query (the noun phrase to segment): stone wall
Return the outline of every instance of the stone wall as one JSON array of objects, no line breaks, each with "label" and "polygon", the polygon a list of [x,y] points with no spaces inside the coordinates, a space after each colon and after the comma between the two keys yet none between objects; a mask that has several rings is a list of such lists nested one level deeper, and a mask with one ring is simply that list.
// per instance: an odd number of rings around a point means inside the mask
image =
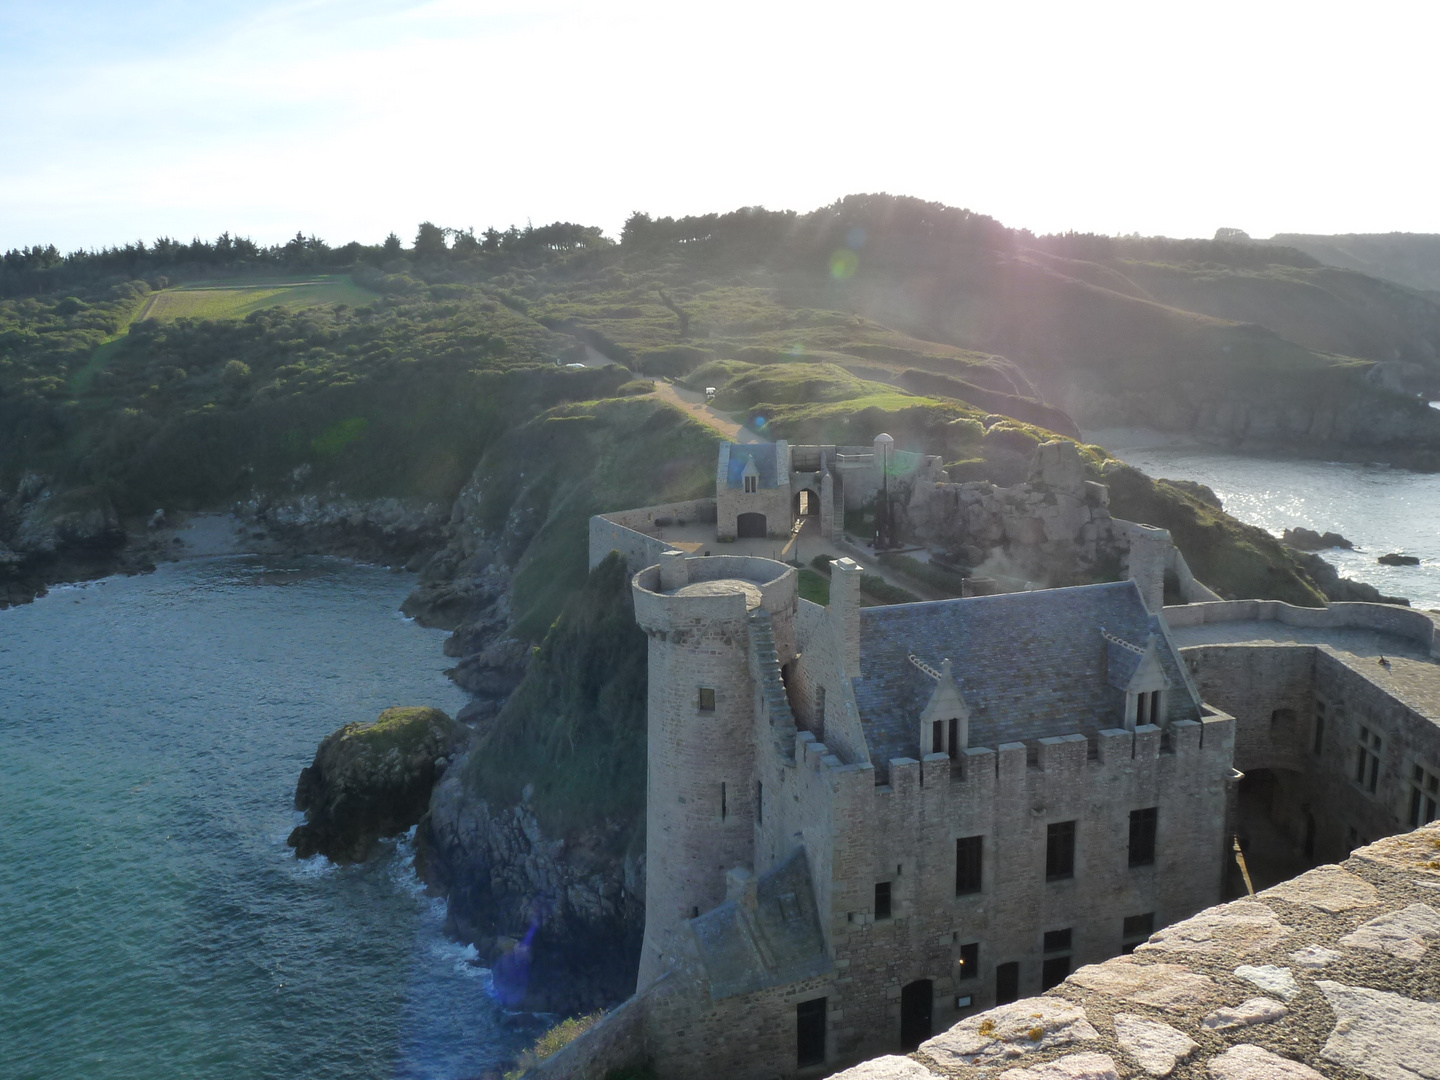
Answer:
[{"label": "stone wall", "polygon": [[669,549],[670,545],[649,533],[667,525],[693,522],[712,523],[716,521],[716,504],[714,499],[698,499],[592,516],[589,523],[588,566],[592,569],[613,550],[620,552],[632,573],[657,563],[662,552]]},{"label": "stone wall", "polygon": [[1434,620],[1425,612],[1393,605],[1370,603],[1333,603],[1324,608],[1297,607],[1280,601],[1252,599],[1176,605],[1165,608],[1166,621],[1173,628],[1228,622],[1273,621],[1299,628],[1343,629],[1348,628],[1371,630],[1393,634],[1413,641],[1435,654],[1436,638]]},{"label": "stone wall", "polygon": [[[755,752],[753,733],[754,688],[750,674],[749,599],[740,591],[719,591],[709,595],[669,595],[677,586],[733,578],[752,584],[761,605],[769,613],[782,662],[794,658],[793,612],[797,603],[795,570],[772,560],[739,556],[686,559],[675,555],[637,574],[632,582],[637,623],[649,636],[646,925],[639,972],[640,987],[660,975],[673,931],[692,915],[709,910],[725,898],[725,870],[753,864]],[[708,705],[700,699],[701,687],[709,692]]]},{"label": "stone wall", "polygon": [[[1405,702],[1413,678],[1433,682],[1433,665],[1397,656],[1385,664],[1312,645],[1228,644],[1190,647],[1181,651],[1205,698],[1236,716],[1236,768],[1252,776],[1263,769],[1275,773],[1275,787],[1267,811],[1270,821],[1290,841],[1292,858],[1310,863],[1341,858],[1354,847],[1410,827],[1411,783],[1415,766],[1440,776],[1440,729],[1423,711]],[[1367,753],[1378,757],[1375,791],[1369,791],[1369,770],[1357,781],[1363,727]],[[1376,605],[1334,605],[1362,609]]]},{"label": "stone wall", "polygon": [[1179,1080],[1416,1080],[1440,1076],[1440,969],[1440,829],[1439,824],[1363,847],[1340,865],[1323,866],[1251,898],[1210,909],[1158,932],[1132,954],[1081,969],[1048,994],[968,1017],[908,1057],[882,1057],[840,1073],[835,1080],[935,1080],[939,1077],[1009,1080],[1111,1080],[1172,1076]]}]

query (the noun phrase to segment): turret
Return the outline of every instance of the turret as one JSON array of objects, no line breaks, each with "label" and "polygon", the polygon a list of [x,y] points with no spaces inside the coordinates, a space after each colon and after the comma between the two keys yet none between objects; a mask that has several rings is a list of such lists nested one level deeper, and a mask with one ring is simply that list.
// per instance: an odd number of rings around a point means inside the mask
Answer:
[{"label": "turret", "polygon": [[798,603],[797,573],[785,564],[759,557],[723,556],[687,559],[677,552],[665,552],[660,563],[636,574],[632,584],[637,622],[649,637],[646,919],[638,982],[642,988],[666,969],[673,935],[685,921],[709,910],[726,899],[728,871],[754,866],[755,790],[754,712],[758,698],[750,663],[752,617],[766,611],[780,662],[795,658],[794,614]]}]

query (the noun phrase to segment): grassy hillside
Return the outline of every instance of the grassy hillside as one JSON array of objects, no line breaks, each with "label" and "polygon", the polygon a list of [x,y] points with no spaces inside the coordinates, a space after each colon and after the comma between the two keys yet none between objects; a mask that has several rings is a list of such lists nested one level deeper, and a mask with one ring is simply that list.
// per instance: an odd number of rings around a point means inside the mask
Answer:
[{"label": "grassy hillside", "polygon": [[[453,499],[475,470],[487,514],[513,537],[521,627],[538,638],[583,575],[583,524],[589,513],[707,491],[714,435],[650,398],[634,373],[721,388],[717,402],[755,430],[792,439],[866,443],[884,428],[906,448],[941,454],[955,479],[1022,480],[1035,443],[1080,429],[1039,391],[1107,406],[1125,421],[1177,427],[1238,401],[1317,411],[1372,406],[1376,425],[1417,410],[1416,432],[1440,414],[1364,381],[1371,359],[1422,354],[1437,341],[1438,309],[1410,291],[1322,266],[1293,249],[1247,244],[1032,236],[971,212],[890,196],[856,196],[805,215],[754,210],[676,220],[632,217],[618,245],[572,224],[475,237],[423,227],[414,246],[331,249],[310,237],[265,252],[232,240],[81,255],[7,253],[0,311],[0,491],[29,471],[101,492],[124,513],[221,506],[255,492]],[[1219,518],[1214,566],[1198,573],[1223,591],[1307,594],[1302,573]],[[1157,521],[1185,504],[1167,490],[1140,516]],[[1241,570],[1251,549],[1281,577]],[[568,369],[610,358],[626,367]],[[1085,449],[1094,470],[1106,462],[1102,450]]]},{"label": "grassy hillside", "polygon": [[1433,296],[1440,296],[1440,235],[1407,233],[1330,235],[1280,234],[1260,243],[1285,246],[1301,251],[1324,265],[1356,271],[1368,276],[1387,280]]},{"label": "grassy hillside", "polygon": [[235,319],[275,306],[291,309],[329,305],[363,305],[377,299],[376,293],[359,286],[347,275],[322,275],[313,277],[248,279],[244,280],[191,282],[151,293],[139,317],[163,322],[172,322],[179,318],[202,319]]},{"label": "grassy hillside", "polygon": [[465,780],[480,796],[508,804],[518,802],[526,785],[532,783],[532,806],[549,835],[561,836],[602,819],[630,821],[643,837],[646,747],[647,640],[635,624],[626,567],[618,555],[611,554],[574,592],[536,650],[534,662],[481,744],[467,759]]}]

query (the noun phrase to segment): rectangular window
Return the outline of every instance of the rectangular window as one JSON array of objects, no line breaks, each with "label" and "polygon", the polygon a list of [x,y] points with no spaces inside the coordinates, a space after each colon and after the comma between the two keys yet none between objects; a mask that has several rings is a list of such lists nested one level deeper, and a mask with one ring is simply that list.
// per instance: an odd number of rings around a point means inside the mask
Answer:
[{"label": "rectangular window", "polygon": [[1050,989],[1062,983],[1070,972],[1071,956],[1065,955],[1044,959],[1042,966],[1042,992]]},{"label": "rectangular window", "polygon": [[958,759],[959,755],[959,737],[958,726],[959,722],[958,718],[953,717],[948,721],[949,751],[949,756],[953,759]]},{"label": "rectangular window", "polygon": [[746,493],[756,493],[758,489],[758,477],[754,476],[746,476],[744,479],[744,489]]},{"label": "rectangular window", "polygon": [[700,711],[715,711],[715,689],[706,687],[700,687],[698,693],[698,707]]},{"label": "rectangular window", "polygon": [[1053,881],[1074,878],[1074,857],[1076,824],[1074,820],[1050,824],[1047,831],[1046,880]]},{"label": "rectangular window", "polygon": [[996,1005],[1009,1004],[1019,999],[1019,962],[1008,962],[997,965],[996,970]]},{"label": "rectangular window", "polygon": [[726,819],[728,810],[727,803],[727,788],[725,782],[721,782],[720,789],[720,813],[722,822]]},{"label": "rectangular window", "polygon": [[956,895],[962,895],[980,892],[982,888],[982,836],[973,836],[956,840]]},{"label": "rectangular window", "polygon": [[1378,786],[1378,773],[1380,765],[1380,752],[1382,748],[1382,740],[1379,734],[1361,725],[1354,780],[1374,794]]},{"label": "rectangular window", "polygon": [[1153,865],[1155,861],[1155,854],[1158,808],[1151,807],[1130,812],[1128,865],[1132,867]]},{"label": "rectangular window", "polygon": [[[1315,719],[1313,742],[1312,747],[1312,751],[1314,755],[1319,756],[1322,752],[1323,747],[1324,727],[1325,719],[1322,712],[1317,712]],[[1317,704],[1317,710],[1323,707]]]},{"label": "rectangular window", "polygon": [[757,825],[763,825],[763,782],[757,780],[756,787],[756,821]]},{"label": "rectangular window", "polygon": [[892,913],[891,906],[891,882],[880,882],[875,885],[874,911],[876,920],[890,918]]},{"label": "rectangular window", "polygon": [[944,746],[944,721],[933,721],[931,727],[932,727],[931,738],[931,753],[939,753],[943,752]]},{"label": "rectangular window", "polygon": [[797,1036],[797,1067],[801,1068],[825,1064],[826,1023],[826,997],[798,1003],[796,1008]]},{"label": "rectangular window", "polygon": [[1044,934],[1043,941],[1043,952],[1048,953],[1070,951],[1072,938],[1072,928],[1049,931]]},{"label": "rectangular window", "polygon": [[978,956],[978,943],[969,943],[961,946],[959,962],[959,980],[968,980],[979,977]]},{"label": "rectangular window", "polygon": [[1437,819],[1437,800],[1440,800],[1440,777],[1417,763],[1413,768],[1411,780],[1410,823],[1414,829]]},{"label": "rectangular window", "polygon": [[1139,915],[1124,917],[1122,927],[1122,952],[1127,953],[1132,952],[1135,946],[1147,940],[1154,931],[1154,913],[1150,912]]}]

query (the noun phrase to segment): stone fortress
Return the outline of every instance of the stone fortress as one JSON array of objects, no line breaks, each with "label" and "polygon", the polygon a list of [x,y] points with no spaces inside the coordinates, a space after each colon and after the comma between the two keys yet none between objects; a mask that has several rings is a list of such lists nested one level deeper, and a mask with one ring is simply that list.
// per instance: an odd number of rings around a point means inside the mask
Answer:
[{"label": "stone fortress", "polygon": [[[1440,792],[1440,682],[1434,623],[1421,611],[1345,603],[1314,611],[1266,601],[1221,601],[1191,577],[1165,531],[1109,518],[1105,488],[1085,480],[1073,443],[1044,444],[1022,490],[948,483],[937,459],[896,453],[885,435],[871,448],[732,444],[720,448],[716,498],[593,518],[591,564],[617,549],[631,562],[636,620],[649,637],[646,925],[636,996],[542,1069],[542,1076],[601,1076],[608,1066],[648,1058],[660,1077],[821,1077],[860,1060],[930,1046],[983,1011],[1050,990],[1146,943],[1240,889],[1228,847],[1241,835],[1262,888],[1375,839],[1435,820]],[[843,516],[895,488],[906,533],[955,551],[996,545],[1123,571],[1122,581],[877,607],[861,606],[862,550],[844,554]],[[742,547],[800,534],[808,525],[836,546],[828,607],[799,599],[796,567]],[[714,539],[672,548],[666,531],[699,526]],[[1163,608],[1165,574],[1191,603]]]}]

